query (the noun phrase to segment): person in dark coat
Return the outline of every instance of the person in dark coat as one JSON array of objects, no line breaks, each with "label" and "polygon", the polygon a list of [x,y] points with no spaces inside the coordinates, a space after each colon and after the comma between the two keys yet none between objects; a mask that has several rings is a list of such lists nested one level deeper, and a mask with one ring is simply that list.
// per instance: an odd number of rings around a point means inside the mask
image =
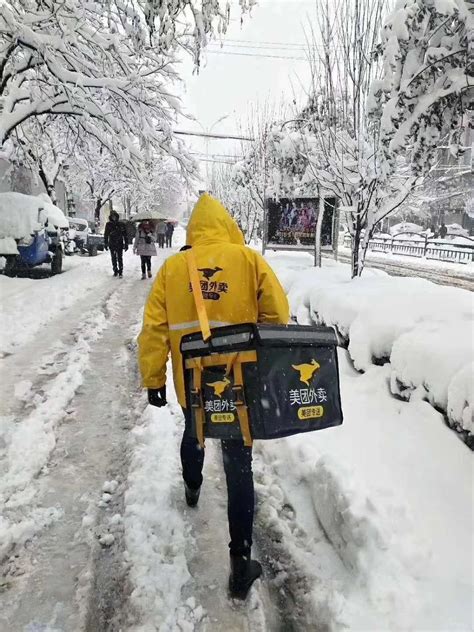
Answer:
[{"label": "person in dark coat", "polygon": [[114,276],[117,277],[122,278],[123,274],[123,250],[128,251],[128,242],[126,228],[119,220],[119,216],[116,211],[112,211],[109,216],[109,220],[106,225],[104,233],[104,244],[105,250],[110,250],[112,264]]},{"label": "person in dark coat", "polygon": [[169,221],[166,225],[166,247],[172,247],[172,239],[174,231],[174,225],[170,222]]},{"label": "person in dark coat", "polygon": [[443,221],[439,230],[439,235],[441,239],[445,239],[445,238],[447,235],[448,231],[446,226]]}]

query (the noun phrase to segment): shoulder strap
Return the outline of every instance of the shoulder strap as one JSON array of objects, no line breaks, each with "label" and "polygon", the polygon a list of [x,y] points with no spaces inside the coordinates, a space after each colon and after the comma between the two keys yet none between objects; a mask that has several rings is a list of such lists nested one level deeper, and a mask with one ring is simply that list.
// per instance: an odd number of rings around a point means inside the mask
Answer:
[{"label": "shoulder strap", "polygon": [[206,342],[211,336],[209,322],[202,293],[197,267],[193,250],[189,248],[186,252],[186,257],[189,275],[191,283],[193,295],[203,338]]}]

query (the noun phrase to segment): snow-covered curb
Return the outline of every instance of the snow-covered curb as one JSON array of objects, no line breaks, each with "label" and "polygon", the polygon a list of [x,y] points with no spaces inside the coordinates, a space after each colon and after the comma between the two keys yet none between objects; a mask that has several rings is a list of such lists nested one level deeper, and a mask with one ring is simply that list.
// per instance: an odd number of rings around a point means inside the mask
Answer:
[{"label": "snow-covered curb", "polygon": [[[280,540],[300,566],[306,564],[305,572],[314,589],[306,594],[311,603],[303,606],[318,613],[318,623],[325,624],[333,632],[343,630],[471,630],[471,562],[464,550],[470,548],[472,533],[471,498],[471,453],[444,424],[440,414],[424,401],[401,402],[388,395],[387,388],[390,366],[372,366],[362,376],[352,370],[345,351],[340,350],[342,398],[345,420],[341,427],[269,442],[257,442],[256,453],[264,459],[266,476],[256,487],[265,509],[266,498],[275,488],[280,495],[272,500],[270,520],[265,516],[265,537],[275,522],[281,524],[288,503],[296,510],[300,534],[297,538],[283,525]],[[329,554],[319,533],[320,524],[343,564],[339,566]],[[280,486],[286,494],[282,499]]]},{"label": "snow-covered curb", "polygon": [[[349,280],[347,266],[331,263],[322,268],[301,268],[293,271],[281,270],[280,277],[289,297],[292,312],[299,324],[322,323],[335,327],[347,339],[349,352],[356,368],[365,372],[371,365],[387,361],[391,362],[391,387],[394,394],[410,399],[414,393],[425,396],[428,401],[445,413],[451,425],[469,435],[474,431],[473,415],[474,401],[472,366],[474,355],[472,339],[474,316],[472,294],[465,290],[441,286],[422,279],[391,277],[378,271],[366,270],[362,278]],[[278,258],[273,262],[278,270]]]},{"label": "snow-covered curb", "polygon": [[202,619],[203,613],[192,598],[183,603],[182,590],[191,577],[188,569],[186,550],[190,543],[192,536],[183,516],[183,507],[177,507],[175,500],[182,497],[175,488],[182,486],[179,455],[179,446],[182,430],[177,422],[178,407],[174,405],[158,410],[147,407],[138,425],[132,431],[132,455],[128,480],[128,488],[125,494],[125,558],[130,565],[129,580],[132,586],[130,600],[137,623],[128,628],[136,632],[146,632],[153,630],[164,632],[173,632],[178,622],[183,630],[194,630],[194,624]]}]

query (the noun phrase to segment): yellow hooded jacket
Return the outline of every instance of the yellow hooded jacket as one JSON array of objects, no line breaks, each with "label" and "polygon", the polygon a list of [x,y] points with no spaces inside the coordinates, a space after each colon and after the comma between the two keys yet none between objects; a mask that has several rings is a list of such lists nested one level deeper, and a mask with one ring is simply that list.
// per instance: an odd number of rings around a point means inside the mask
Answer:
[{"label": "yellow hooded jacket", "polygon": [[[200,276],[202,291],[211,328],[231,324],[263,322],[268,323],[287,324],[289,320],[289,305],[284,291],[272,270],[260,254],[244,245],[244,238],[236,223],[222,205],[208,194],[203,194],[198,201],[190,218],[187,231],[187,244],[192,246]],[[139,361],[143,387],[156,389],[164,386],[166,381],[166,362],[171,347],[174,380],[178,400],[182,407],[186,406],[180,344],[182,336],[199,330],[198,318],[191,289],[185,251],[168,258],[161,268],[150,292],[145,308],[143,325],[139,340]]]}]

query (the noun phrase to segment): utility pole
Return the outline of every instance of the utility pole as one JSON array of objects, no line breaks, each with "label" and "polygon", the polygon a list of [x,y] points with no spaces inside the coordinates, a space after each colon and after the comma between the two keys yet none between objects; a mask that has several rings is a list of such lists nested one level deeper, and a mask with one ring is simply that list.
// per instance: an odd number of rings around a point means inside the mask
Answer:
[{"label": "utility pole", "polygon": [[210,184],[209,179],[209,139],[214,137],[212,135],[212,131],[215,126],[230,117],[226,114],[215,121],[210,127],[206,128],[198,121],[197,122],[201,127],[204,133],[203,136],[206,140],[206,189],[208,193]]}]

